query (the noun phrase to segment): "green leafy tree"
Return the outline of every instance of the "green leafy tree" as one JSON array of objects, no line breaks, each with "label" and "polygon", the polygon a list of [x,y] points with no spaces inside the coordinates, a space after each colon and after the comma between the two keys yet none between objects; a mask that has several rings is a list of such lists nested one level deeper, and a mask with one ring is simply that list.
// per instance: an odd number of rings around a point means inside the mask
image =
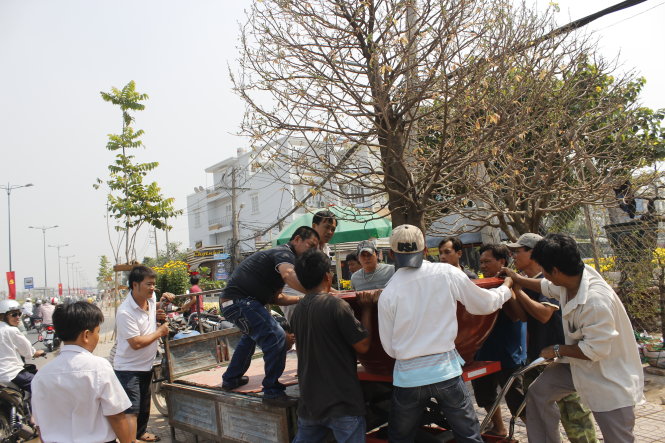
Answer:
[{"label": "green leafy tree", "polygon": [[113,271],[109,259],[105,254],[100,257],[99,269],[97,279],[99,289],[105,289],[109,287],[110,283],[113,279]]},{"label": "green leafy tree", "polygon": [[[109,134],[109,140],[106,146],[107,150],[115,153],[115,160],[108,166],[109,176],[108,180],[97,179],[97,183],[93,185],[97,190],[103,183],[109,187],[107,206],[109,215],[119,223],[115,228],[124,236],[124,253],[127,264],[135,259],[135,247],[136,235],[144,224],[163,230],[172,229],[165,220],[180,215],[182,211],[174,209],[174,199],[163,197],[157,182],[143,183],[147,174],[158,166],[158,162],[137,163],[130,151],[144,146],[140,138],[143,134],[143,130],[135,130],[132,126],[134,118],[131,112],[144,110],[145,106],[142,102],[148,99],[147,94],[136,92],[134,80],[130,82],[121,89],[112,88],[110,92],[101,92],[102,99],[119,107],[122,113],[122,132],[118,134]],[[116,261],[119,254],[116,253]]]},{"label": "green leafy tree", "polygon": [[157,257],[150,257],[146,256],[143,260],[143,264],[150,267],[162,266],[169,261],[178,261],[187,262],[187,252],[181,250],[182,244],[181,242],[169,242],[166,249],[160,250]]}]

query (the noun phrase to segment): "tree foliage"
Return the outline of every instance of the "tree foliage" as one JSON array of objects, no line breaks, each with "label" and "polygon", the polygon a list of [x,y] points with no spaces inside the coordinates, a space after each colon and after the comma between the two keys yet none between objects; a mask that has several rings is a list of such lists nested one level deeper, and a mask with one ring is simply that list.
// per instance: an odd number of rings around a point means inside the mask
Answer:
[{"label": "tree foliage", "polygon": [[100,260],[98,273],[97,280],[99,289],[103,289],[110,286],[109,282],[113,281],[113,272],[110,261],[106,255],[101,255]]},{"label": "tree foliage", "polygon": [[[665,113],[638,106],[638,95],[645,81],[627,75],[621,78],[611,75],[612,67],[600,58],[590,63],[587,53],[579,53],[574,63],[564,63],[567,57],[541,59],[538,63],[524,59],[507,71],[504,83],[489,82],[479,92],[491,105],[494,118],[512,120],[513,128],[521,129],[515,138],[506,138],[499,133],[490,156],[476,162],[457,180],[441,187],[441,196],[452,193],[466,196],[471,205],[447,204],[442,213],[453,212],[501,229],[513,239],[522,233],[542,231],[544,218],[555,225],[579,209],[582,204],[616,206],[614,190],[633,179],[636,170],[662,157],[665,146],[664,130],[660,125]],[[426,148],[438,144],[445,129],[438,118],[434,117],[421,139]],[[476,122],[489,118],[486,108],[481,108],[473,115]],[[519,100],[514,100],[515,90],[519,91]]]},{"label": "tree foliage", "polygon": [[187,261],[187,252],[181,250],[182,244],[181,242],[169,242],[165,249],[160,250],[157,257],[144,257],[142,264],[151,267],[160,267],[170,261],[185,262]]},{"label": "tree foliage", "polygon": [[142,102],[148,99],[147,94],[136,92],[134,80],[130,82],[121,89],[112,87],[111,92],[101,92],[102,99],[119,107],[122,113],[122,133],[108,135],[109,140],[106,146],[107,150],[115,153],[115,159],[108,167],[110,177],[106,180],[98,179],[94,186],[97,190],[104,183],[109,189],[107,196],[107,206],[109,215],[117,221],[116,230],[122,232],[125,242],[125,258],[127,263],[136,258],[134,247],[137,233],[144,224],[165,230],[171,229],[166,220],[183,212],[174,209],[174,198],[163,198],[160,188],[156,182],[144,183],[146,175],[158,166],[158,162],[137,163],[134,156],[128,151],[144,147],[140,138],[145,131],[132,128],[134,118],[131,112],[144,110],[146,106]]},{"label": "tree foliage", "polygon": [[[233,76],[234,86],[249,108],[242,131],[262,146],[262,156],[291,165],[303,182],[317,188],[324,176],[326,190],[345,198],[350,187],[361,187],[369,197],[385,194],[394,225],[409,223],[423,227],[446,211],[467,204],[469,197],[459,190],[469,187],[465,176],[485,177],[482,166],[515,140],[527,140],[530,133],[546,129],[553,137],[560,122],[550,126],[549,119],[560,114],[564,108],[552,97],[553,110],[543,107],[536,93],[549,94],[544,83],[529,91],[539,78],[560,78],[593,52],[593,46],[583,35],[545,37],[554,27],[551,10],[541,16],[508,0],[445,0],[317,1],[266,0],[253,3],[241,37],[241,72]],[[309,144],[288,150],[280,149],[277,137],[296,133],[309,140]],[[430,143],[417,142],[430,135]],[[532,81],[519,80],[519,74]]]}]

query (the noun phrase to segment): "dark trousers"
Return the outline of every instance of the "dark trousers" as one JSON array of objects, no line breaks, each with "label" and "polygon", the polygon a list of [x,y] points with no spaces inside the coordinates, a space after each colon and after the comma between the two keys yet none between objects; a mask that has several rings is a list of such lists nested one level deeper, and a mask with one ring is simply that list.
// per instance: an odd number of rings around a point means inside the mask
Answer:
[{"label": "dark trousers", "polygon": [[457,442],[463,443],[483,443],[480,433],[480,426],[470,396],[461,376],[448,380],[424,386],[407,388],[394,386],[388,427],[389,441],[393,443],[413,443],[425,407],[431,398],[435,398],[442,412],[445,416]]},{"label": "dark trousers", "polygon": [[31,382],[34,377],[34,373],[27,369],[23,369],[17,375],[11,382],[17,385],[20,389],[24,391],[31,392]]},{"label": "dark trousers", "polygon": [[286,352],[285,332],[263,305],[252,297],[242,299],[236,299],[232,305],[225,307],[222,311],[225,318],[237,326],[243,334],[237,345],[226,371],[223,375],[223,385],[231,387],[235,386],[248,369],[257,344],[262,349],[265,368],[265,376],[263,380],[263,391],[265,397],[277,397],[284,394],[285,386],[278,381],[285,368]]},{"label": "dark trousers", "polygon": [[150,390],[152,378],[152,371],[115,371],[117,377],[128,396],[132,404],[125,412],[128,414],[137,414],[137,439],[145,434],[150,416],[150,409],[151,403]]}]

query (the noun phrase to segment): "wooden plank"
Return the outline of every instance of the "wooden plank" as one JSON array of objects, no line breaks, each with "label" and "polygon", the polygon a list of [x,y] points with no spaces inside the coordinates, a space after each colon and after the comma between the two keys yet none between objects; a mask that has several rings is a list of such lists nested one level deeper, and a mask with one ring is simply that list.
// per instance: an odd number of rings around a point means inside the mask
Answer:
[{"label": "wooden plank", "polygon": [[165,350],[167,357],[169,373],[168,380],[172,382],[181,376],[213,368],[228,361],[241,334],[237,328],[230,328],[224,330],[211,332],[177,340],[167,340],[165,344]]}]

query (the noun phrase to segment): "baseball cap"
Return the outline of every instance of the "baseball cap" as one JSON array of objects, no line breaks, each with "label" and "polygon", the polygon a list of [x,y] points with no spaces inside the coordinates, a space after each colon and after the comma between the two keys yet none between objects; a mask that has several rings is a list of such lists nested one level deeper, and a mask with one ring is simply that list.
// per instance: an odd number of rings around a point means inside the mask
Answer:
[{"label": "baseball cap", "polygon": [[516,249],[522,247],[527,247],[533,249],[535,246],[543,237],[537,234],[533,233],[525,233],[518,238],[517,242],[506,243],[507,248]]},{"label": "baseball cap", "polygon": [[390,245],[395,257],[395,268],[408,267],[419,268],[422,264],[424,258],[423,251],[425,248],[425,243],[422,231],[417,227],[412,225],[404,224],[393,229],[390,239]]},{"label": "baseball cap", "polygon": [[369,240],[365,240],[358,243],[357,250],[357,255],[360,256],[360,254],[364,251],[370,252],[370,253],[374,254],[378,251],[374,242]]}]

